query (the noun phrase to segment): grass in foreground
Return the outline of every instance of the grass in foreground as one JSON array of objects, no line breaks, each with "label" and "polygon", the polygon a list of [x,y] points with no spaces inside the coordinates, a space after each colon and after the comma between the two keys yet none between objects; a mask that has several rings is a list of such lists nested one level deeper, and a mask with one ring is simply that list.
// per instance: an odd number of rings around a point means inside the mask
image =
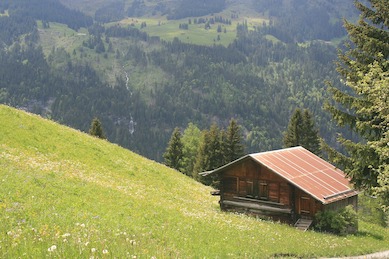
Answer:
[{"label": "grass in foreground", "polygon": [[356,235],[341,237],[311,232],[302,232],[285,225],[258,220],[244,216],[220,212],[216,198],[209,195],[210,189],[175,171],[117,146],[24,112],[0,105],[0,258],[29,257],[33,258],[52,257],[68,258],[107,257],[123,258],[135,256],[139,258],[198,258],[202,257],[217,258],[261,258],[279,255],[290,255],[306,257],[334,256],[363,254],[388,249],[389,230],[376,225],[360,222],[360,232]]}]

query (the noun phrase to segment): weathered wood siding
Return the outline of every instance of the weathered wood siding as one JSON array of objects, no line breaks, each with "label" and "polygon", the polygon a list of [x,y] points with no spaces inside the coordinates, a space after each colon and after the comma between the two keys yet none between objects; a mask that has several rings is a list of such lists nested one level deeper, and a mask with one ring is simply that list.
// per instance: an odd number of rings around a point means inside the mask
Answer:
[{"label": "weathered wood siding", "polygon": [[276,219],[280,219],[279,214],[289,214],[285,217],[289,219],[292,209],[291,194],[291,188],[287,181],[265,167],[249,159],[247,159],[230,167],[221,173],[221,188],[220,192],[222,209],[230,209],[234,207],[241,207],[248,212],[258,214],[265,214],[270,217],[278,215]]},{"label": "weathered wood siding", "polygon": [[269,201],[282,204],[288,206],[291,204],[290,199],[290,187],[286,180],[283,179],[266,168],[250,160],[246,160],[231,167],[227,171],[223,172],[221,180],[221,193],[224,199],[231,198],[237,196]]},{"label": "weathered wood siding", "polygon": [[334,210],[336,211],[342,209],[347,206],[350,205],[352,205],[356,211],[358,208],[358,196],[356,195],[351,197],[337,201],[326,205],[325,204],[323,210]]},{"label": "weathered wood siding", "polygon": [[301,216],[303,217],[307,217],[312,218],[319,211],[323,210],[323,206],[321,202],[317,201],[315,198],[301,190],[296,188],[295,202],[296,206],[296,213]]}]

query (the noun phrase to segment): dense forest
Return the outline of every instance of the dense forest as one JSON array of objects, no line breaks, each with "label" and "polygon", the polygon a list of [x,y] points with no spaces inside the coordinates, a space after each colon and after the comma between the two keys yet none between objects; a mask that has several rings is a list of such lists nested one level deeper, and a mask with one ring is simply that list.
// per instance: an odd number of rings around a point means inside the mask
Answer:
[{"label": "dense forest", "polygon": [[308,1],[294,0],[290,1],[280,0],[269,1],[265,0],[258,0],[254,2],[255,9],[262,14],[268,13],[269,17],[273,17],[274,26],[270,26],[269,32],[277,37],[286,41],[291,41],[300,42],[315,39],[329,41],[334,38],[343,37],[346,32],[343,26],[343,18],[348,18],[356,16],[355,9],[351,1],[344,1],[340,6],[338,1]]},{"label": "dense forest", "polygon": [[[240,23],[235,41],[226,47],[220,45],[204,46],[184,43],[178,40],[164,41],[156,37],[151,37],[137,28],[130,26],[91,24],[93,19],[77,11],[73,11],[53,0],[44,0],[48,8],[31,7],[32,1],[5,1],[0,4],[0,9],[9,13],[0,17],[0,40],[5,47],[0,49],[0,102],[37,113],[86,132],[95,117],[99,118],[108,140],[119,144],[147,157],[160,160],[174,128],[185,129],[190,122],[205,130],[214,122],[224,129],[233,117],[241,125],[245,140],[246,152],[258,152],[282,147],[282,137],[292,113],[297,107],[309,109],[313,114],[321,135],[330,143],[335,143],[335,127],[330,121],[330,115],[322,110],[322,105],[327,95],[325,80],[338,81],[335,70],[336,48],[331,44],[318,40],[341,36],[342,32],[326,28],[332,33],[324,35],[304,34],[304,44],[296,44],[302,38],[297,33],[293,39],[282,21],[251,30]],[[38,25],[34,20],[46,21],[46,27],[52,22],[63,23],[76,30],[82,27],[88,27],[88,38],[71,53],[56,47],[46,56],[40,46]],[[94,67],[94,63],[112,60],[122,65],[130,63],[140,71],[158,71],[162,79],[151,83],[132,84],[128,74],[116,75],[116,83],[108,83]],[[101,22],[110,22],[116,14],[121,18],[123,9],[118,2],[96,12],[95,19]],[[224,8],[224,1],[215,1],[214,12]],[[86,51],[94,51],[98,60],[88,60]],[[183,17],[188,15],[177,11],[176,15]],[[123,41],[131,43],[124,46],[117,43]],[[29,15],[21,15],[30,8]],[[269,39],[270,34],[279,40]]]}]

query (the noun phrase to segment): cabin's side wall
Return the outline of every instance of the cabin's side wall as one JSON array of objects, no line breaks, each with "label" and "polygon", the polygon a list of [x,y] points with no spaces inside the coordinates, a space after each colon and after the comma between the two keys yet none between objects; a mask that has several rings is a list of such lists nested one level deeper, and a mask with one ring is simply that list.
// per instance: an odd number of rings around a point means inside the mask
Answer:
[{"label": "cabin's side wall", "polygon": [[291,187],[288,182],[267,168],[255,162],[250,159],[246,159],[226,169],[220,173],[221,179],[221,184],[220,193],[221,197],[220,204],[222,209],[227,210],[231,210],[260,215],[264,215],[273,219],[287,222],[291,221],[292,210]]},{"label": "cabin's side wall", "polygon": [[324,206],[324,210],[330,210],[337,211],[342,209],[349,205],[352,205],[355,210],[357,211],[358,207],[358,195],[354,195],[356,196],[349,197],[345,199],[340,200],[335,202],[333,202]]}]

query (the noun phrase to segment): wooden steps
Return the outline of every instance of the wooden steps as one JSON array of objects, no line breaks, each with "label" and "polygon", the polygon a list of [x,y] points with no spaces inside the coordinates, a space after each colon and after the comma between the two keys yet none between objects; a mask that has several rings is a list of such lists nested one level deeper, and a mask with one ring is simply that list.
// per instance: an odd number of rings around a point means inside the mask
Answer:
[{"label": "wooden steps", "polygon": [[300,230],[305,231],[310,227],[313,221],[314,220],[301,218],[299,219],[298,219],[296,223],[295,222],[294,227]]}]

